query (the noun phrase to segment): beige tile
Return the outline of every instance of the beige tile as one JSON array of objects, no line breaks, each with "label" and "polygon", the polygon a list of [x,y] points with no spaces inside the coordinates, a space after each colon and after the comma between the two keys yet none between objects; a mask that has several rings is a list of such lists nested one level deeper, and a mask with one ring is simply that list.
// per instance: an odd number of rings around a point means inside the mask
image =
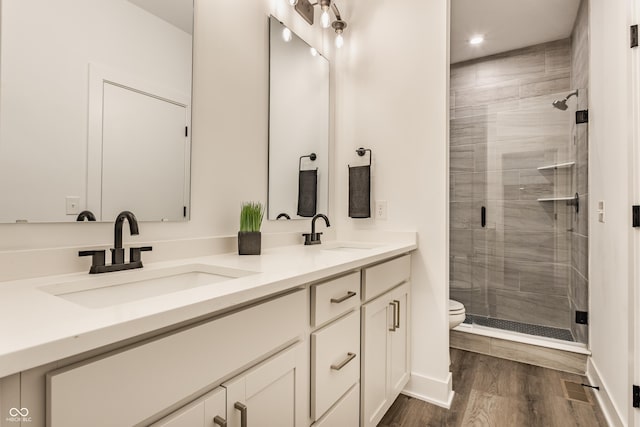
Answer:
[{"label": "beige tile", "polygon": [[569,250],[568,237],[566,232],[534,232],[515,230],[505,230],[503,234],[505,252],[506,256],[517,261],[540,262],[569,263]]},{"label": "beige tile", "polygon": [[569,329],[571,325],[569,299],[565,296],[563,297],[517,291],[513,291],[505,289],[490,289],[486,292],[489,305],[489,313],[490,317],[531,324]]},{"label": "beige tile", "polygon": [[462,88],[473,86],[477,85],[476,74],[476,64],[461,63],[463,64],[455,64],[451,66],[450,73],[450,87],[455,90]]},{"label": "beige tile", "polygon": [[542,45],[535,46],[492,56],[487,58],[477,64],[477,81],[478,85],[489,84],[508,81],[510,80],[544,75],[545,71],[545,50]]},{"label": "beige tile", "polygon": [[558,229],[554,204],[539,202],[536,200],[526,200],[524,201],[512,200],[498,202],[498,207],[501,217],[497,218],[498,224],[503,226],[505,230],[535,231],[550,232],[554,232]]},{"label": "beige tile", "polygon": [[456,145],[450,147],[450,170],[452,173],[463,172],[472,172],[475,170],[474,163],[474,156],[475,152],[473,143],[469,145]]},{"label": "beige tile", "polygon": [[569,72],[563,75],[551,78],[547,77],[523,81],[520,86],[520,98],[527,98],[556,93],[560,91],[569,91],[571,88]]},{"label": "beige tile", "polygon": [[515,100],[519,99],[519,83],[516,79],[509,82],[464,88],[457,90],[455,103],[457,108],[471,106],[484,105]]},{"label": "beige tile", "polygon": [[540,263],[514,262],[511,267],[518,271],[521,292],[533,293],[566,297],[568,296],[570,279],[572,270],[570,266],[566,264]]},{"label": "beige tile", "polygon": [[487,143],[490,136],[494,133],[495,123],[495,115],[489,115],[485,116],[478,116],[450,119],[450,146],[483,143]]},{"label": "beige tile", "polygon": [[583,375],[586,370],[586,364],[587,356],[585,355],[525,344],[493,338],[491,340],[491,352],[493,356],[549,368]]},{"label": "beige tile", "polygon": [[545,45],[545,66],[547,74],[561,70],[564,71],[569,71],[571,67],[571,57],[572,53],[571,48],[571,39],[568,38],[544,44]]},{"label": "beige tile", "polygon": [[491,338],[479,335],[451,330],[449,336],[450,347],[488,355],[491,354]]}]

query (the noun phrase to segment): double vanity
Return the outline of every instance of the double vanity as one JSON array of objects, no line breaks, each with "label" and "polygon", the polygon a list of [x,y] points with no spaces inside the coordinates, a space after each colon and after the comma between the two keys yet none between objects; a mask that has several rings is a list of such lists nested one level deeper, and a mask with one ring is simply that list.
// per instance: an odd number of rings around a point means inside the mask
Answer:
[{"label": "double vanity", "polygon": [[416,249],[415,234],[409,233],[398,241],[330,241],[310,246],[297,245],[266,249],[261,256],[241,257],[231,253],[177,261],[148,264],[142,269],[95,275],[75,274],[0,283],[0,328],[5,339],[0,343],[0,426],[28,425],[53,427],[143,425],[168,426],[375,426],[406,384],[410,374],[410,252]]}]

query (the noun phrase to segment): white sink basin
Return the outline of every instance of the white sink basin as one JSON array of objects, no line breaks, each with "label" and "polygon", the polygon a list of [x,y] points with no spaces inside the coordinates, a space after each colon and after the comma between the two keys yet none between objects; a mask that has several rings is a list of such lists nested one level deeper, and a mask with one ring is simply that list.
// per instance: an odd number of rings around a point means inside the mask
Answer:
[{"label": "white sink basin", "polygon": [[321,250],[335,251],[358,252],[366,251],[380,246],[379,244],[363,242],[330,242],[321,245]]},{"label": "white sink basin", "polygon": [[256,273],[249,271],[199,264],[191,264],[182,266],[153,270],[138,270],[99,274],[73,281],[44,286],[41,290],[50,294],[89,308],[102,308],[207,285],[224,282]]}]

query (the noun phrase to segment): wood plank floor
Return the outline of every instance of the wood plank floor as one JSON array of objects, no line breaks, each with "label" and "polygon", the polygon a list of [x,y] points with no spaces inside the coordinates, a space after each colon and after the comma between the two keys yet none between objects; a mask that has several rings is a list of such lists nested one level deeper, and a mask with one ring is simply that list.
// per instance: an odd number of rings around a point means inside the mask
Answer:
[{"label": "wood plank floor", "polygon": [[563,380],[579,383],[587,383],[587,379],[581,375],[572,374],[456,349],[451,350],[454,397],[451,409],[447,410],[403,395],[399,396],[378,426],[383,427],[442,427],[446,426],[509,427],[569,427],[573,426],[588,427],[608,426],[595,398],[593,389],[585,388],[588,403],[568,398],[563,384]]}]

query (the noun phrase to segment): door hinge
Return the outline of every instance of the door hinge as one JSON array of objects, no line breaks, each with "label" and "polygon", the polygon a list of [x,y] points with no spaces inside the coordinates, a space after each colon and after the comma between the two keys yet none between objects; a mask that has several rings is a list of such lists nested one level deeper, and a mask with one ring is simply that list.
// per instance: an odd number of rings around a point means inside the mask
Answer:
[{"label": "door hinge", "polygon": [[632,208],[632,227],[640,227],[640,205],[633,205]]},{"label": "door hinge", "polygon": [[633,397],[633,407],[636,408],[640,408],[640,386],[636,385],[633,385],[633,393],[632,391]]},{"label": "door hinge", "polygon": [[189,127],[185,126],[185,137],[188,137],[188,128]]},{"label": "door hinge", "polygon": [[576,124],[588,123],[588,110],[579,110],[577,111],[576,112]]},{"label": "door hinge", "polygon": [[575,323],[578,324],[588,324],[588,312],[584,311],[576,311],[575,314]]},{"label": "door hinge", "polygon": [[630,28],[630,48],[634,48],[638,46],[638,25],[632,25]]},{"label": "door hinge", "polygon": [[187,213],[187,207],[185,206],[183,206],[183,217],[185,217],[186,219]]}]

